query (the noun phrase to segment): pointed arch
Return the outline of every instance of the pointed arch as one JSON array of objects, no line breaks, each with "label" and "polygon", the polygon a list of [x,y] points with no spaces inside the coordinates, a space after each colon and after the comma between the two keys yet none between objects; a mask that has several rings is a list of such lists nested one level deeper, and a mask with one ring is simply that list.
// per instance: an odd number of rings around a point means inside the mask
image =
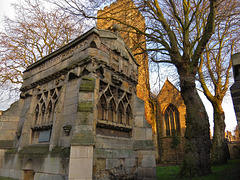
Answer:
[{"label": "pointed arch", "polygon": [[112,98],[109,103],[108,112],[108,121],[115,122],[116,108],[116,104],[113,98]]},{"label": "pointed arch", "polygon": [[47,115],[48,113],[47,121],[50,122],[52,121],[53,105],[53,104],[51,100],[50,99],[47,109]]},{"label": "pointed arch", "polygon": [[125,123],[124,122],[124,107],[122,101],[120,101],[118,107],[118,117],[117,122],[121,124]]},{"label": "pointed arch", "polygon": [[170,104],[166,109],[164,113],[165,123],[165,128],[166,136],[168,136],[173,135],[176,131],[179,135],[180,133],[180,126],[179,113],[177,109],[174,105]]},{"label": "pointed arch", "polygon": [[105,120],[106,118],[107,107],[107,103],[106,99],[104,95],[102,95],[99,100],[98,105],[98,119]]},{"label": "pointed arch", "polygon": [[128,105],[126,111],[126,125],[131,125],[132,121],[132,111],[130,105]]},{"label": "pointed arch", "polygon": [[39,113],[40,109],[39,111],[39,105],[38,103],[35,109],[35,122],[34,123],[35,125],[38,124],[39,115],[40,111]]},{"label": "pointed arch", "polygon": [[43,123],[44,123],[45,114],[46,110],[46,106],[44,101],[41,106],[41,117],[40,122],[41,120],[40,124]]}]

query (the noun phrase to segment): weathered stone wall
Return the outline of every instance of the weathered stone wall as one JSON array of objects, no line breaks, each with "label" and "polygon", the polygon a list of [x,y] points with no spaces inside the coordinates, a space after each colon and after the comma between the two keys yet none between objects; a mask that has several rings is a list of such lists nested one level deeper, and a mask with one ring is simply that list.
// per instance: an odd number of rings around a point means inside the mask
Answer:
[{"label": "weathered stone wall", "polygon": [[[12,147],[13,145],[14,144],[9,141],[13,141],[16,137],[16,133],[17,127],[19,120],[21,112],[22,106],[23,101],[19,100],[12,104],[10,108],[7,110],[2,112],[2,113],[0,116],[0,148],[4,148],[5,144],[6,146],[6,148]],[[7,140],[10,144],[8,145]]]},{"label": "weathered stone wall", "polygon": [[[13,150],[6,151],[3,162],[4,165],[1,170],[1,176],[14,178],[22,180],[24,179],[24,172],[28,170],[33,170],[35,175],[34,176],[35,179],[42,179],[65,180],[67,177],[68,172],[69,154],[69,148],[63,149],[65,148],[57,148],[50,152],[48,146],[36,146],[34,147],[27,147],[22,149],[21,151],[17,152]],[[27,163],[31,160],[31,166]]]},{"label": "weathered stone wall", "polygon": [[94,151],[95,155],[94,162],[94,179],[133,179],[137,178],[142,179],[146,178],[151,179],[155,179],[156,177],[155,149],[152,140],[152,133],[150,124],[145,120],[144,115],[144,101],[134,96],[135,116],[135,120],[132,126],[132,133],[131,138],[115,137],[107,137],[97,133],[96,139],[96,143]]},{"label": "weathered stone wall", "polygon": [[180,144],[179,144],[176,146],[173,145],[173,137],[162,137],[160,138],[161,146],[161,157],[160,162],[163,163],[167,163],[172,164],[170,163],[176,164],[180,164],[178,163],[182,162],[184,154],[184,145],[185,139],[184,137],[180,137]]},{"label": "weathered stone wall", "polygon": [[228,144],[228,147],[231,160],[232,159],[240,158],[240,141],[236,141],[234,142],[230,142],[226,143]]}]

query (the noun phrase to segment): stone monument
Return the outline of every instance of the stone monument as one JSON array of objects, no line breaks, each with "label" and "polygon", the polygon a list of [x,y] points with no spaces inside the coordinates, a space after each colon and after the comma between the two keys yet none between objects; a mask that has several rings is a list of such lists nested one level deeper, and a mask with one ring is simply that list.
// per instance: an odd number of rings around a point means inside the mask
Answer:
[{"label": "stone monument", "polygon": [[[14,124],[8,129],[0,128],[0,148],[1,176],[27,180],[32,179],[36,180],[45,179],[57,180],[104,179],[156,179],[155,151],[152,139],[152,127],[145,119],[144,112],[144,101],[136,97],[136,87],[138,80],[138,64],[118,31],[102,30],[93,28],[70,43],[33,64],[26,69],[23,77],[24,81],[21,90],[21,99],[17,102],[7,111],[3,112],[0,120],[2,124]],[[3,144],[7,136],[9,140]]]}]

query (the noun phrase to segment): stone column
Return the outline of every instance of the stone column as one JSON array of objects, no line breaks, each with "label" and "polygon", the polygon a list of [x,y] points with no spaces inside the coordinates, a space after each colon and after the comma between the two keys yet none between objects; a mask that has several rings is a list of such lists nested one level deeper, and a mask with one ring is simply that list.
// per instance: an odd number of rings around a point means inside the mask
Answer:
[{"label": "stone column", "polygon": [[137,97],[135,97],[135,105],[134,103],[135,111],[135,126],[133,132],[133,136],[134,140],[133,147],[134,150],[137,154],[138,163],[137,172],[137,177],[140,179],[147,179],[152,180],[156,179],[156,169],[155,154],[155,150],[154,145],[152,139],[152,130],[151,126],[146,120],[144,117],[144,101]]},{"label": "stone column", "polygon": [[92,180],[93,164],[93,146],[71,146],[70,156],[69,169],[69,180]]},{"label": "stone column", "polygon": [[95,79],[91,77],[83,77],[80,84],[79,91],[79,98],[78,103],[77,114],[75,122],[74,131],[71,141],[70,159],[69,166],[69,180],[91,180],[93,176],[93,147],[95,143],[94,137],[93,126],[93,119],[94,103],[94,99]]}]

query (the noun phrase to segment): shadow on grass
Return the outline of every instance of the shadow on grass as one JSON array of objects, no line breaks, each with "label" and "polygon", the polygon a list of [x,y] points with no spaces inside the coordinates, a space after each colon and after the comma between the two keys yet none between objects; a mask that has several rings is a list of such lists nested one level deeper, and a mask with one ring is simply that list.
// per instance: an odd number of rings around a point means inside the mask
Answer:
[{"label": "shadow on grass", "polygon": [[186,180],[192,179],[193,180],[240,180],[240,159],[235,159],[237,160],[229,160],[227,164],[219,166],[212,166],[212,174],[210,175],[203,176],[196,178],[177,178],[176,176],[180,169],[180,166],[171,166],[165,167],[167,166],[161,167],[157,167],[157,178],[160,180],[173,180],[177,179]]}]

